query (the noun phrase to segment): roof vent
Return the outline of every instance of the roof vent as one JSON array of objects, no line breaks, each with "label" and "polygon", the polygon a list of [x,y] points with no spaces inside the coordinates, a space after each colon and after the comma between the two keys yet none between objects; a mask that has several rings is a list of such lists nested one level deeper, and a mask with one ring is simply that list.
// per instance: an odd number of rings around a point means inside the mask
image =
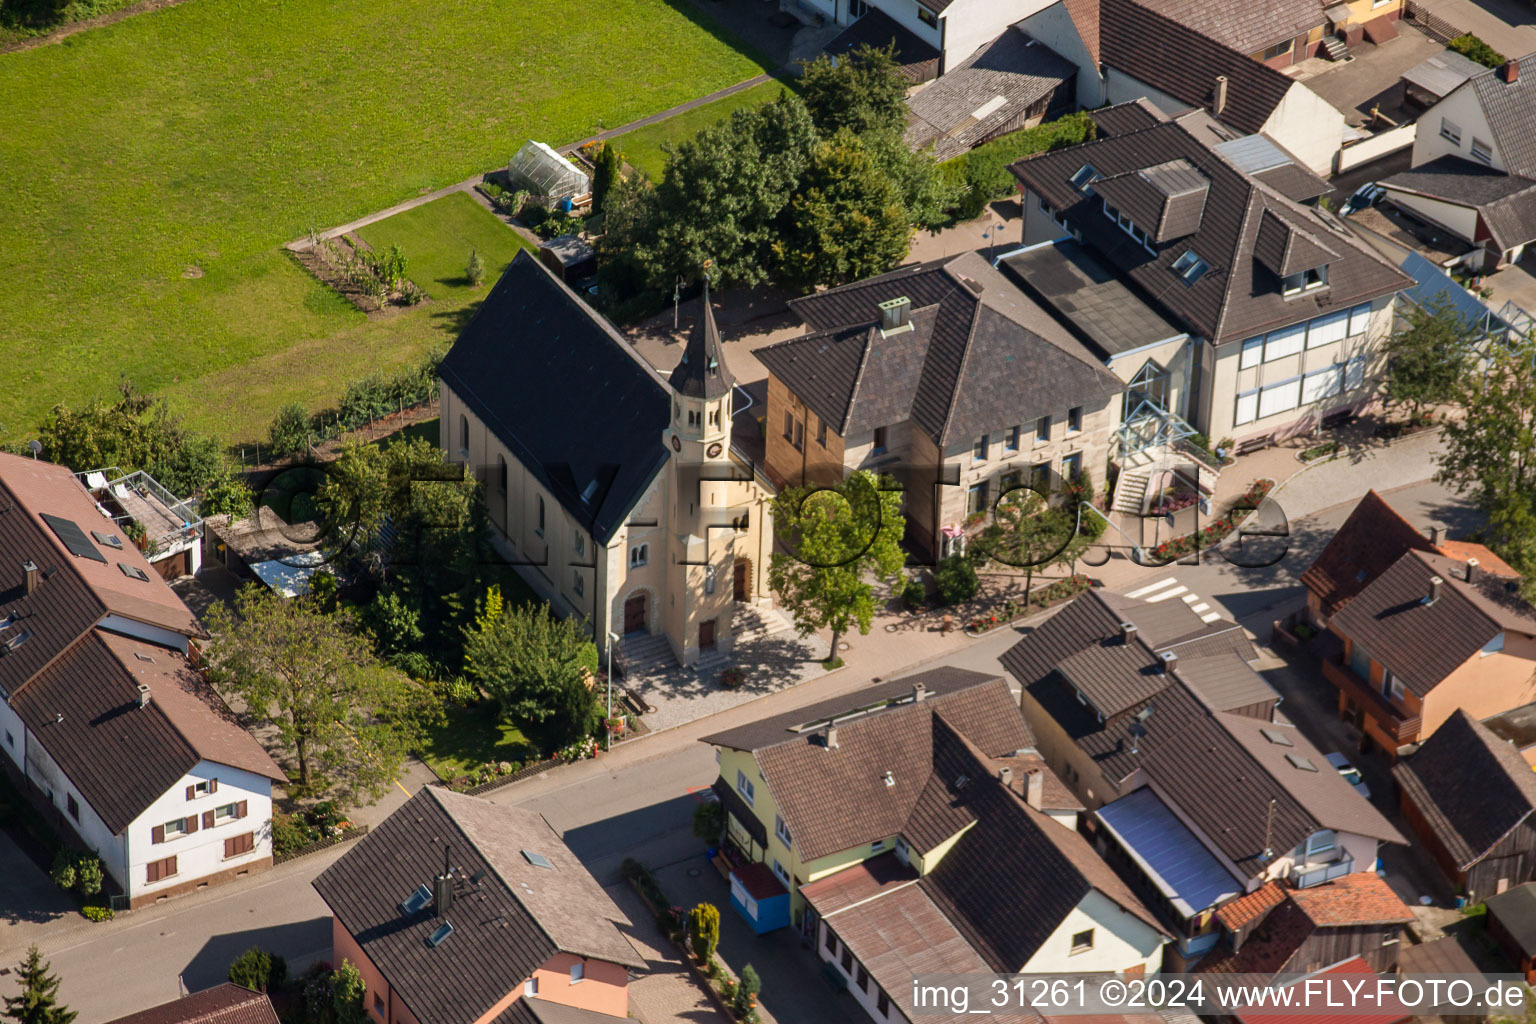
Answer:
[{"label": "roof vent", "polygon": [[1173,651],[1164,651],[1160,655],[1163,665],[1163,671],[1167,673],[1171,673],[1175,671],[1177,666],[1177,654]]},{"label": "roof vent", "polygon": [[910,329],[911,325],[910,321],[911,301],[909,297],[903,296],[878,303],[881,317],[880,328],[884,335]]},{"label": "roof vent", "polygon": [[537,867],[545,869],[553,870],[553,865],[543,854],[525,849],[521,851],[525,859],[531,864]]},{"label": "roof vent", "polygon": [[451,907],[453,902],[453,879],[450,866],[451,847],[445,846],[444,857],[444,867],[442,873],[434,877],[432,887],[435,915],[441,917],[445,915]]},{"label": "roof vent", "polygon": [[1426,606],[1431,606],[1435,604],[1439,598],[1441,588],[1443,585],[1443,579],[1437,575],[1430,578],[1428,592],[1422,603]]},{"label": "roof vent", "polygon": [[884,782],[887,787],[894,787],[895,783],[894,775],[891,771],[887,770],[882,777]]},{"label": "roof vent", "polygon": [[1120,623],[1119,628],[1123,642],[1130,643],[1135,637],[1137,632],[1137,628],[1135,624],[1128,621]]},{"label": "roof vent", "polygon": [[1480,563],[1476,557],[1466,559],[1466,582],[1470,583],[1474,581],[1476,571]]},{"label": "roof vent", "polygon": [[139,684],[137,688],[138,690],[138,707],[141,709],[148,706],[151,700],[150,687],[146,684]]}]

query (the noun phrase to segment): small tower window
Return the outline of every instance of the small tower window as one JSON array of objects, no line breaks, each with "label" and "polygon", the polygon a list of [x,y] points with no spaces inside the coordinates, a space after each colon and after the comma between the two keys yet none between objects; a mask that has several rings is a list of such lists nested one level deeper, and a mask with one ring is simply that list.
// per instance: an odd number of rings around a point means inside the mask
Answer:
[{"label": "small tower window", "polygon": [[698,410],[694,409],[690,409],[688,413],[688,425],[695,427],[700,425],[700,414]]},{"label": "small tower window", "polygon": [[629,561],[632,568],[647,565],[648,563],[648,544],[640,544],[631,548]]},{"label": "small tower window", "polygon": [[460,415],[459,420],[460,446],[461,454],[467,457],[469,445],[469,428],[466,416]]},{"label": "small tower window", "polygon": [[712,406],[709,412],[709,424],[713,427],[718,427],[720,422],[719,410],[719,406]]},{"label": "small tower window", "polygon": [[537,515],[535,531],[538,536],[543,537],[545,528],[545,503],[542,496],[537,496]]}]

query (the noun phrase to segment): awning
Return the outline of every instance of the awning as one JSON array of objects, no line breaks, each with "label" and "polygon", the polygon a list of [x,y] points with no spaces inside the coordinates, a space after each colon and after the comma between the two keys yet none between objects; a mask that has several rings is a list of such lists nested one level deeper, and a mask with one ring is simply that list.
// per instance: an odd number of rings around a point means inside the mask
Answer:
[{"label": "awning", "polygon": [[723,778],[717,777],[712,789],[728,812],[743,826],[754,841],[760,846],[766,848],[767,844],[766,826],[760,821],[742,797]]},{"label": "awning", "polygon": [[1095,814],[1126,852],[1181,915],[1187,919],[1244,890],[1244,883],[1232,875],[1149,787],[1144,787],[1099,809]]}]

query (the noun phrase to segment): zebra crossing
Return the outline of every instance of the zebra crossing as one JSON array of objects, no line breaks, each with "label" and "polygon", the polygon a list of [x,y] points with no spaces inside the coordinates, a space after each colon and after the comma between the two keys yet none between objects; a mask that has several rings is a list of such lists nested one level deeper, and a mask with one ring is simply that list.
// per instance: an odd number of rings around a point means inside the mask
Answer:
[{"label": "zebra crossing", "polygon": [[1187,605],[1206,623],[1222,617],[1222,613],[1183,584],[1179,584],[1176,577],[1169,577],[1126,593],[1127,597],[1154,603],[1177,598]]}]

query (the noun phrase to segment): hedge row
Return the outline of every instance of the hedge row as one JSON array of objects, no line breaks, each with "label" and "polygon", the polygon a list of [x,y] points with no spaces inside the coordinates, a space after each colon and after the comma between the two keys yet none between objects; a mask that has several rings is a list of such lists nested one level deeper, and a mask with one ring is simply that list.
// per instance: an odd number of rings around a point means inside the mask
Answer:
[{"label": "hedge row", "polygon": [[1018,181],[1008,169],[1010,164],[1034,155],[1090,141],[1096,137],[1096,125],[1086,113],[1078,112],[994,139],[942,164],[941,172],[962,186],[962,198],[955,211],[957,219],[966,220],[980,216],[988,203],[1014,193]]}]

